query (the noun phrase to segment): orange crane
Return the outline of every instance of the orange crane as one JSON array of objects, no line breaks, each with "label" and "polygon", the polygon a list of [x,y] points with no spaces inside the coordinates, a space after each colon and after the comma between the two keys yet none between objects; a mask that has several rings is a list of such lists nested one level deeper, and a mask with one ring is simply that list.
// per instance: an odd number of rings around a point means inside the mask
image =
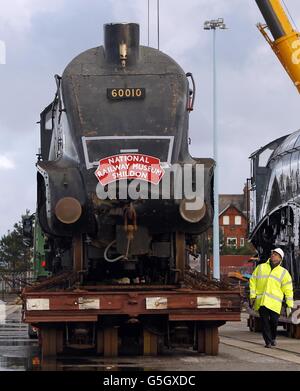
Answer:
[{"label": "orange crane", "polygon": [[[260,31],[271,47],[292,80],[298,91],[300,94],[300,33],[294,29],[286,13],[280,0],[255,0],[265,20],[266,24],[259,23],[257,26]],[[271,34],[271,35],[267,32],[267,28]]]}]

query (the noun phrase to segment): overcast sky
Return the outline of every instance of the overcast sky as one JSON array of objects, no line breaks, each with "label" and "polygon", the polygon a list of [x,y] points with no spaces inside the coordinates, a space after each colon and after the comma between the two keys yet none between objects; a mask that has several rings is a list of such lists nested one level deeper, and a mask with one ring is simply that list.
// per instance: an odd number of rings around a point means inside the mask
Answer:
[{"label": "overcast sky", "polygon": [[[295,131],[300,127],[299,111],[300,97],[275,56],[256,28],[255,23],[263,20],[254,0],[161,0],[160,31],[161,50],[172,56],[187,72],[193,72],[197,85],[196,110],[191,114],[190,133],[192,140],[191,153],[198,157],[212,157],[212,33],[203,30],[203,21],[223,16],[230,30],[218,32],[218,86],[220,162],[220,192],[225,193],[241,193],[246,179],[249,175],[249,154],[275,138]],[[72,58],[86,49],[101,45],[103,41],[103,24],[110,22],[138,22],[141,26],[141,43],[147,45],[147,0],[0,0],[0,40],[5,42],[7,50],[6,65],[0,65],[0,235],[6,233],[27,209],[35,210],[36,177],[35,164],[39,140],[39,131],[36,123],[43,108],[53,99],[55,90],[54,74],[62,74],[65,67]],[[156,0],[151,0],[151,46],[157,47],[156,27]],[[297,24],[300,27],[300,0],[285,0]]]}]

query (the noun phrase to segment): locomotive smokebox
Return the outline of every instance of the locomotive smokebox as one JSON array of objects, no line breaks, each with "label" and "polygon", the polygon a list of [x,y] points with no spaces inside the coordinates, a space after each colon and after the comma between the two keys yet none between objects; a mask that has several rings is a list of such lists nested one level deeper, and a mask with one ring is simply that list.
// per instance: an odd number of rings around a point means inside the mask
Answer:
[{"label": "locomotive smokebox", "polygon": [[104,27],[105,56],[107,62],[122,66],[124,69],[126,66],[135,65],[139,58],[140,33],[140,29],[138,24],[134,23],[115,23],[113,24],[105,24]]}]

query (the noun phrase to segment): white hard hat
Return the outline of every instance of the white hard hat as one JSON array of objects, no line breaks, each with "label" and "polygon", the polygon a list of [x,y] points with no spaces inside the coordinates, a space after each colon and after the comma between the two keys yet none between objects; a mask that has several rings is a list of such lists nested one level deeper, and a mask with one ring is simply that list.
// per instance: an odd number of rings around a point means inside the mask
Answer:
[{"label": "white hard hat", "polygon": [[284,253],[282,249],[281,248],[277,248],[271,251],[274,252],[278,253],[281,257],[283,260],[284,256]]}]

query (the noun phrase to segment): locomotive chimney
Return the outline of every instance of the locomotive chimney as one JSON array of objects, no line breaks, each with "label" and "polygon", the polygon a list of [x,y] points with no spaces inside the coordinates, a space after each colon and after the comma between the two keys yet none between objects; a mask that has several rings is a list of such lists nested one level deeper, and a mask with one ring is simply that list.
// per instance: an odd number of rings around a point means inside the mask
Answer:
[{"label": "locomotive chimney", "polygon": [[135,23],[114,23],[110,24],[104,24],[104,39],[105,55],[106,59],[109,63],[118,64],[124,68],[128,65],[134,65],[138,61],[139,55],[139,46],[140,36],[139,25]]}]

